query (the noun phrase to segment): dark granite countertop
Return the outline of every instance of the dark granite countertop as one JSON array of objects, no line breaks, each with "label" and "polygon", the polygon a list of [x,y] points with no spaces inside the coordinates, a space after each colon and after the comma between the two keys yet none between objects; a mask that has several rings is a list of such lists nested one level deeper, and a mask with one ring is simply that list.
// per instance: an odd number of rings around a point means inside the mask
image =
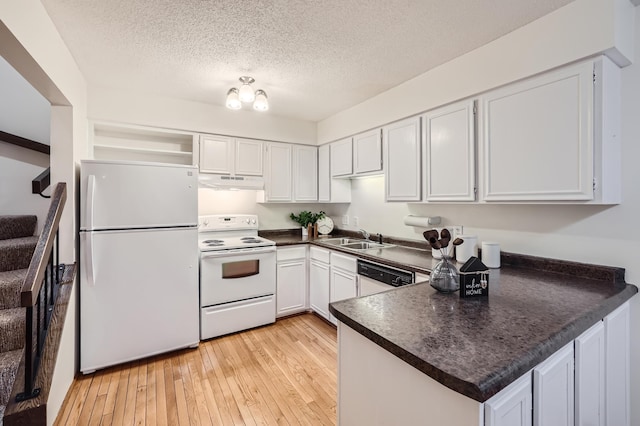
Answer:
[{"label": "dark granite countertop", "polygon": [[[485,299],[460,299],[458,292],[451,294],[438,293],[427,283],[406,286],[379,294],[335,302],[330,305],[330,312],[345,324],[414,367],[448,387],[482,403],[550,356],[637,293],[637,287],[624,283],[624,269],[541,258],[503,252],[501,256],[502,268],[490,270],[490,296]],[[298,231],[262,231],[260,235],[273,240],[280,246],[309,243],[374,261],[429,274],[435,262],[425,244],[400,240],[384,240],[399,245],[383,249],[357,252],[323,243],[323,237],[303,239]],[[344,235],[354,237],[358,234],[338,231],[333,237]]]},{"label": "dark granite countertop", "polygon": [[444,385],[482,403],[547,358],[634,295],[638,291],[635,286],[619,282],[584,279],[561,274],[508,267],[491,271],[489,283],[490,293],[487,299],[461,299],[457,293],[449,294],[438,293],[427,283],[411,285],[375,295],[335,302],[330,305],[330,311],[340,321]]}]

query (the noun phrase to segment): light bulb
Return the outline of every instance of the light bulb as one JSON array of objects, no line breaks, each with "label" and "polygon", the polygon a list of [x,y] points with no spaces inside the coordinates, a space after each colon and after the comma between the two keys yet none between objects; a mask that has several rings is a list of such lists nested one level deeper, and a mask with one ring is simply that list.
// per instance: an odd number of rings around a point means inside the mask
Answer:
[{"label": "light bulb", "polygon": [[262,90],[257,90],[255,94],[255,100],[253,104],[253,109],[259,111],[267,111],[269,108],[268,101],[266,93]]},{"label": "light bulb", "polygon": [[226,106],[230,109],[237,110],[241,108],[241,101],[240,101],[237,88],[232,88],[228,91],[227,95]]},{"label": "light bulb", "polygon": [[239,77],[242,84],[239,90],[239,98],[241,102],[245,102],[249,103],[254,101],[255,97],[255,94],[250,84],[256,81],[251,77]]}]

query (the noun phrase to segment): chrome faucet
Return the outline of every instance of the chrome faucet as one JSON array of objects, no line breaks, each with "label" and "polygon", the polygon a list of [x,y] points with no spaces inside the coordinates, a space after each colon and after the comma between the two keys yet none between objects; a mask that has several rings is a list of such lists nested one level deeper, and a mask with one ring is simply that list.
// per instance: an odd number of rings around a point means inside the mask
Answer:
[{"label": "chrome faucet", "polygon": [[366,230],[362,229],[360,229],[359,232],[363,235],[364,239],[369,240],[370,235]]}]

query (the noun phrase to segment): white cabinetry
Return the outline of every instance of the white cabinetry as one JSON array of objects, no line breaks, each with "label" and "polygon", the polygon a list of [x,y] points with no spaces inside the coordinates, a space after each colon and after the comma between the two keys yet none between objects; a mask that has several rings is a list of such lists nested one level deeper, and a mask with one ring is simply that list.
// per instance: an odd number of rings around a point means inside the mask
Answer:
[{"label": "white cabinetry", "polygon": [[215,135],[200,135],[200,173],[206,173],[236,175],[262,176],[263,172],[263,149],[261,141],[234,138]]},{"label": "white cabinetry", "polygon": [[314,146],[309,146],[293,145],[293,175],[294,201],[317,201],[318,197],[318,148]]},{"label": "white cabinetry", "polygon": [[475,201],[476,174],[475,169],[476,160],[475,151],[475,117],[473,101],[464,101],[441,108],[428,113],[424,116],[425,172],[425,201]]},{"label": "white cabinetry", "polygon": [[191,133],[165,129],[109,123],[96,122],[90,124],[90,154],[94,159],[109,160],[140,161],[190,165],[196,163],[194,156],[194,145],[197,145],[197,136]]},{"label": "white cabinetry", "polygon": [[629,314],[630,316],[629,301],[604,318],[605,338],[605,391],[606,395],[605,404],[606,425],[626,426],[630,425],[630,346],[629,342],[630,334]]},{"label": "white cabinetry", "polygon": [[337,179],[332,177],[331,158],[331,146],[327,144],[318,148],[318,201],[323,202],[332,202],[336,203],[343,202],[351,202],[351,181],[347,179]]},{"label": "white cabinetry", "polygon": [[355,175],[364,174],[374,174],[383,171],[382,152],[381,133],[380,128],[359,134],[353,137],[353,171]]},{"label": "white cabinetry", "polygon": [[[330,262],[331,266],[330,285],[330,302],[333,302],[350,298],[356,297],[358,293],[357,284],[357,260],[354,256],[345,255],[335,252],[331,252],[331,257]],[[332,315],[330,315],[330,321],[337,325],[337,319]]]},{"label": "white cabinetry", "polygon": [[266,174],[265,181],[265,202],[279,201],[283,202],[292,201],[292,145],[283,143],[274,143],[270,142],[265,144],[265,170]]},{"label": "white cabinetry", "polygon": [[385,171],[385,201],[419,201],[421,197],[421,165],[420,120],[419,116],[400,121],[383,127],[383,135]]},{"label": "white cabinetry", "polygon": [[483,197],[486,201],[591,201],[595,203],[618,203],[620,198],[620,143],[619,138],[620,70],[604,56],[596,61],[587,61],[551,72],[489,92],[482,97],[483,133],[482,143]]},{"label": "white cabinetry", "polygon": [[605,352],[604,322],[600,321],[575,340],[575,426],[605,426]]},{"label": "white cabinetry", "polygon": [[353,147],[352,138],[347,138],[330,144],[330,150],[331,176],[348,176],[353,174]]},{"label": "white cabinetry", "polygon": [[310,251],[309,282],[309,298],[310,308],[315,312],[326,319],[330,316],[328,307],[330,298],[330,251],[311,246]]},{"label": "white cabinetry", "polygon": [[306,245],[290,247],[277,248],[277,275],[276,316],[278,317],[304,311],[307,307],[307,283],[306,254],[307,249]]},{"label": "white cabinetry", "polygon": [[535,368],[533,374],[533,426],[573,426],[574,422],[574,357],[573,342],[571,342]]},{"label": "white cabinetry", "polygon": [[531,374],[527,373],[490,399],[485,404],[485,426],[531,426],[532,422],[532,389]]}]

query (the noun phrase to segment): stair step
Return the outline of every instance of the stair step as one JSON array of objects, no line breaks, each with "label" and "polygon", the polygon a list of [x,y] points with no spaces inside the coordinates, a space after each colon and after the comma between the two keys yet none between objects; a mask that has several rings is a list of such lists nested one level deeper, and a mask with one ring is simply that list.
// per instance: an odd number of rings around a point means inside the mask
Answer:
[{"label": "stair step", "polygon": [[6,271],[0,272],[0,309],[16,308],[21,306],[20,299],[20,294],[27,271],[27,269]]},{"label": "stair step", "polygon": [[38,236],[31,236],[29,237],[25,237],[1,240],[0,241],[0,272],[28,268],[33,253],[38,240]]},{"label": "stair step", "polygon": [[[10,396],[16,376],[17,371],[23,354],[23,349],[19,349],[17,350],[1,353],[0,354],[0,406],[6,406]],[[2,419],[1,415],[0,419]]]},{"label": "stair step", "polygon": [[0,353],[20,349],[24,347],[25,326],[25,308],[0,309],[0,329],[2,332],[0,335]]},{"label": "stair step", "polygon": [[18,238],[32,236],[35,234],[37,222],[37,216],[33,215],[0,215],[0,240]]}]

